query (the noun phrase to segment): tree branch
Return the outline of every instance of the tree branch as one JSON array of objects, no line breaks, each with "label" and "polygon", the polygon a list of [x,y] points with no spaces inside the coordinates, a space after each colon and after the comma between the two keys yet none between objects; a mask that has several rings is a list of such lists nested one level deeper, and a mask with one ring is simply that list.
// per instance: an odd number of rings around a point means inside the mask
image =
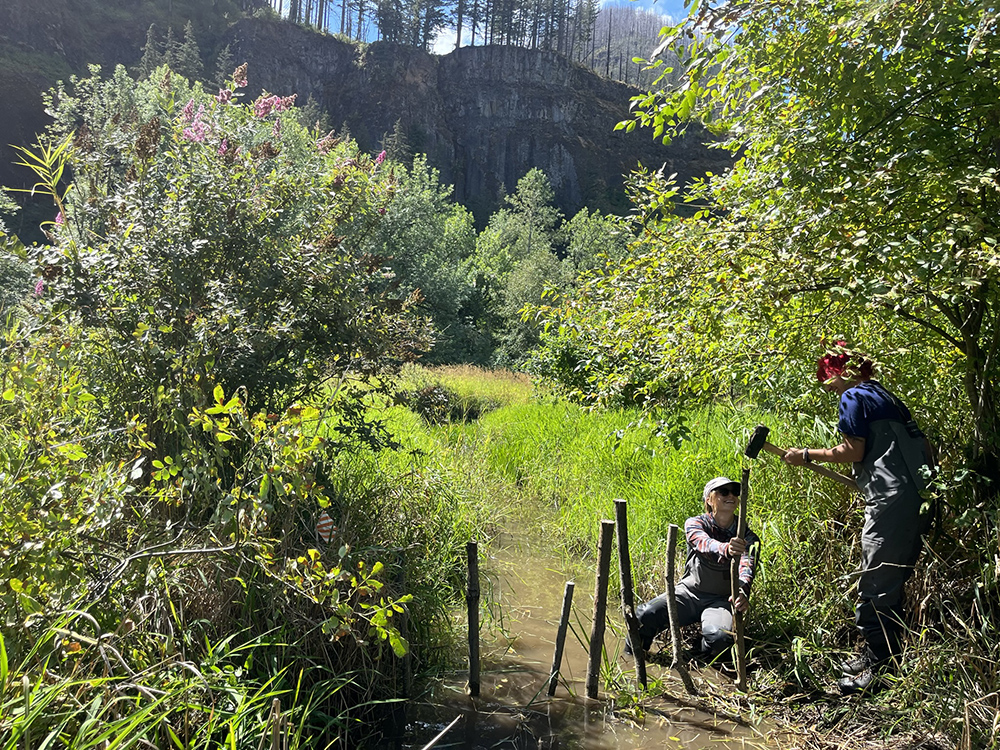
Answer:
[{"label": "tree branch", "polygon": [[106,596],[110,589],[121,577],[125,572],[130,564],[138,560],[150,558],[189,555],[209,554],[233,551],[239,546],[235,543],[225,547],[178,549],[160,549],[166,544],[160,544],[140,551],[122,560],[105,580],[92,602],[97,603]]},{"label": "tree branch", "polygon": [[965,352],[965,348],[962,342],[937,325],[928,320],[919,317],[909,312],[898,306],[894,306],[883,302],[883,306],[892,310],[901,317],[936,333],[954,346],[960,351]]}]

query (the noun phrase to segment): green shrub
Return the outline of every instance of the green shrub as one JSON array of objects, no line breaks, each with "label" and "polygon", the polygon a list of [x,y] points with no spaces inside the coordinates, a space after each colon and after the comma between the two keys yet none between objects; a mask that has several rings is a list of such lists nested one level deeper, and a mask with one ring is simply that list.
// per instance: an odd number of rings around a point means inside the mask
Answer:
[{"label": "green shrub", "polygon": [[395,402],[406,406],[432,424],[474,421],[493,410],[516,401],[525,401],[530,395],[530,384],[525,376],[519,376],[507,371],[488,371],[472,366],[447,366],[428,369],[411,365],[403,369],[395,395]]},{"label": "green shrub", "polygon": [[[37,152],[21,152],[59,212],[44,228],[52,244],[25,251],[40,278],[39,297],[2,343],[0,458],[0,634],[6,643],[0,705],[15,706],[21,676],[34,686],[42,710],[0,717],[0,735],[50,737],[57,747],[113,735],[128,743],[200,742],[250,746],[265,723],[267,697],[291,701],[298,730],[294,742],[321,735],[351,746],[378,730],[386,703],[404,690],[401,656],[411,651],[418,666],[441,661],[437,647],[450,639],[449,605],[459,593],[465,541],[474,535],[483,515],[430,470],[396,463],[386,422],[369,410],[386,378],[428,341],[425,322],[407,312],[411,300],[396,298],[383,267],[357,249],[362,237],[379,223],[393,190],[392,179],[348,140],[320,139],[297,125],[289,100],[265,95],[245,106],[236,94],[211,98],[164,69],[137,85],[120,69],[107,81],[95,75],[53,93],[54,127]],[[130,724],[104,703],[125,706],[137,719]],[[326,539],[316,526],[326,513],[335,528]]]},{"label": "green shrub", "polygon": [[[241,387],[249,408],[275,412],[317,393],[328,378],[349,374],[357,380],[388,371],[427,343],[423,322],[407,314],[408,301],[392,297],[381,266],[355,250],[360,238],[380,222],[393,189],[391,180],[349,141],[319,140],[296,122],[292,97],[262,96],[252,103],[240,103],[245,67],[228,93],[211,98],[164,68],[136,84],[119,68],[109,80],[95,76],[55,90],[50,103],[56,119],[42,152],[23,156],[55,199],[60,216],[48,227],[54,245],[37,249],[33,259],[46,284],[46,298],[58,309],[77,316],[99,341],[92,349],[93,386],[106,402],[149,419],[155,443],[180,439],[189,409],[208,406],[215,383],[231,394]],[[59,180],[68,168],[75,175],[72,190],[63,190]]]},{"label": "green shrub", "polygon": [[[328,420],[316,407],[296,407],[281,414],[249,413],[239,398],[227,398],[217,386],[211,407],[191,410],[188,428],[205,436],[177,453],[152,459],[141,419],[122,427],[108,427],[80,372],[79,330],[66,327],[34,331],[15,328],[0,351],[7,366],[2,383],[0,450],[0,608],[5,668],[0,684],[0,705],[11,706],[21,697],[20,680],[27,677],[38,712],[2,715],[0,732],[39,738],[59,728],[60,746],[73,747],[73,738],[120,732],[124,740],[157,742],[166,720],[177,734],[223,740],[230,726],[236,742],[255,742],[266,722],[267,699],[280,696],[300,726],[296,742],[317,735],[361,738],[380,729],[385,703],[404,691],[406,672],[397,660],[413,643],[417,668],[439,663],[451,635],[450,607],[461,591],[465,541],[477,537],[484,516],[433,473],[369,450],[344,451],[334,408]],[[69,695],[127,706],[137,720],[130,724],[117,712],[68,705]],[[316,526],[325,511],[336,528],[326,540]],[[201,723],[214,705],[220,721]]]}]

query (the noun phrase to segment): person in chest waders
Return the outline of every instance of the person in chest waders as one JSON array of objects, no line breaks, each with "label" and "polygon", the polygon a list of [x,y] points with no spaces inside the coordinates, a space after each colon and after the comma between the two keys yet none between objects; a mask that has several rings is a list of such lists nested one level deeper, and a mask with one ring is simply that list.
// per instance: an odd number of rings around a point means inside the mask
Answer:
[{"label": "person in chest waders", "polygon": [[[737,537],[738,523],[737,511],[741,488],[741,484],[724,477],[718,477],[708,482],[703,490],[704,514],[688,518],[684,527],[688,548],[684,576],[675,588],[679,627],[701,621],[702,649],[711,659],[727,650],[733,643],[733,606],[742,613],[748,610],[750,589],[754,576],[760,539],[748,528],[743,539]],[[643,649],[649,649],[655,636],[669,626],[667,594],[665,593],[635,608]],[[731,560],[739,559],[739,588],[735,602],[731,602]]]},{"label": "person in chest waders", "polygon": [[881,688],[880,675],[892,668],[901,651],[904,628],[904,584],[913,573],[930,517],[921,515],[921,491],[926,487],[932,464],[930,447],[906,405],[872,377],[873,363],[847,351],[845,342],[838,342],[838,349],[818,359],[817,377],[827,391],[840,395],[838,428],[844,441],[833,448],[789,449],[783,459],[790,465],[799,466],[811,462],[853,463],[856,482],[865,500],[864,524],[861,537],[862,557],[855,621],[865,643],[860,654],[841,664],[843,675],[837,682],[839,690],[846,695]]}]

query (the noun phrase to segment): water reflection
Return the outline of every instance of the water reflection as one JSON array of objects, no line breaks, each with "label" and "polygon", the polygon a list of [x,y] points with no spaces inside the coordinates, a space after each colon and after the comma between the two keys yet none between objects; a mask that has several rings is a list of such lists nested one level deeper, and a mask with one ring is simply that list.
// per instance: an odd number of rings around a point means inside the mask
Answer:
[{"label": "water reflection", "polygon": [[[645,699],[640,709],[609,714],[607,700],[589,701],[583,697],[587,663],[586,645],[593,603],[593,575],[577,569],[570,578],[557,558],[539,544],[517,535],[503,539],[489,564],[483,566],[502,606],[498,612],[484,612],[480,698],[465,696],[466,673],[457,673],[440,680],[422,701],[409,705],[407,732],[397,748],[420,750],[457,717],[458,721],[433,747],[469,750],[503,748],[513,750],[586,750],[666,748],[771,748],[762,731],[734,717],[722,718],[699,710],[685,698],[682,683],[663,666],[650,665],[650,679],[662,679],[665,696]],[[547,697],[548,678],[566,581],[576,578],[572,623],[563,658],[562,677],[555,698]],[[634,679],[631,663],[622,654],[617,616],[612,611],[605,643],[613,671],[623,670],[623,679]],[[721,680],[713,670],[705,670],[695,680]],[[609,610],[614,609],[618,591],[610,591]]]}]

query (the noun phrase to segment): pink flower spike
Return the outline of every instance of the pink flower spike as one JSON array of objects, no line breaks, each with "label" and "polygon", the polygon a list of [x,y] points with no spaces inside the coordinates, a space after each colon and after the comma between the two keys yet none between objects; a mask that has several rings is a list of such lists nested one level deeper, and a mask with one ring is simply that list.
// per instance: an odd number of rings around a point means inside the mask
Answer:
[{"label": "pink flower spike", "polygon": [[229,149],[228,140],[224,137],[218,148],[218,152],[217,152],[219,156],[225,155]]},{"label": "pink flower spike", "polygon": [[55,218],[55,224],[60,226],[64,224],[65,220],[62,212],[60,211]]},{"label": "pink flower spike", "polygon": [[41,296],[43,292],[44,288],[44,281],[41,279],[39,279],[34,288],[34,295],[36,298]]},{"label": "pink flower spike", "polygon": [[209,126],[201,119],[204,114],[204,105],[201,105],[189,127],[184,129],[181,136],[186,140],[193,141],[201,143],[204,142],[209,132]]},{"label": "pink flower spike", "polygon": [[378,155],[375,160],[375,165],[379,165],[383,163],[386,157],[386,150],[382,150]]},{"label": "pink flower spike", "polygon": [[233,92],[228,89],[220,89],[218,94],[216,97],[217,102],[221,104],[226,104],[230,103],[233,99]]},{"label": "pink flower spike", "polygon": [[194,117],[194,101],[192,97],[182,110],[182,122],[187,123],[192,121]]},{"label": "pink flower spike", "polygon": [[268,116],[272,110],[278,97],[267,97],[261,96],[254,104],[254,113],[257,117],[262,119]]}]

